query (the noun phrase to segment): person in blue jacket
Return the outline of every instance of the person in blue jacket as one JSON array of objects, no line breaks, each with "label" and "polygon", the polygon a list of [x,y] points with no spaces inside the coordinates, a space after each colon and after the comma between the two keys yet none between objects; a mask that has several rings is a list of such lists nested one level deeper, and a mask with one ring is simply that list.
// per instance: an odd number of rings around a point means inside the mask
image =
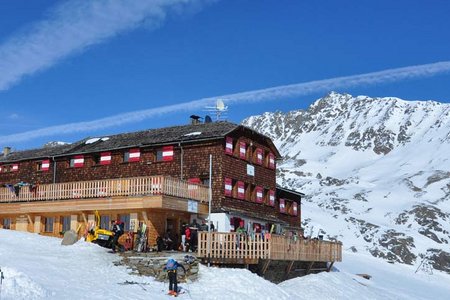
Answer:
[{"label": "person in blue jacket", "polygon": [[175,259],[171,258],[169,258],[164,268],[162,270],[167,271],[169,280],[169,290],[168,294],[177,297],[178,293],[177,270],[180,266],[186,274],[186,270],[183,265],[179,264]]}]

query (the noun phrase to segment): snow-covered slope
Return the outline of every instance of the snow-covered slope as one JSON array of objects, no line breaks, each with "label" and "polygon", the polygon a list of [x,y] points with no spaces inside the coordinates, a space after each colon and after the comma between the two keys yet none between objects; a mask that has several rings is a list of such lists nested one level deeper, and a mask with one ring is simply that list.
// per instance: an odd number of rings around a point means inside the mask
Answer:
[{"label": "snow-covered slope", "polygon": [[355,97],[334,92],[314,102],[306,111],[299,110],[286,113],[267,113],[244,120],[243,124],[271,137],[284,157],[278,165],[278,184],[307,194],[302,205],[302,215],[306,234],[316,235],[320,229],[330,238],[334,237],[343,241],[345,248],[357,252],[369,252],[374,256],[417,266],[424,260],[424,264],[450,273],[450,105],[431,101],[406,101],[396,98],[372,98],[364,96]]},{"label": "snow-covered slope", "polygon": [[[119,257],[96,245],[81,241],[71,246],[60,246],[61,239],[29,233],[5,230],[0,229],[0,268],[4,276],[0,286],[0,300],[67,299],[134,299],[169,299],[166,294],[167,284],[155,281],[150,277],[143,277],[129,274],[131,270],[113,264]],[[278,285],[269,282],[245,269],[230,269],[200,266],[199,281],[181,284],[187,292],[179,295],[178,299],[205,299],[247,300],[336,299],[447,299],[450,292],[450,276],[441,272],[436,272],[432,275],[421,271],[416,273],[414,267],[403,265],[393,265],[376,258],[370,257],[360,253],[344,253],[344,262],[336,264],[336,268],[331,273],[324,273],[291,279]],[[368,281],[354,274],[369,273],[373,277]],[[137,284],[123,284],[127,282]]]}]

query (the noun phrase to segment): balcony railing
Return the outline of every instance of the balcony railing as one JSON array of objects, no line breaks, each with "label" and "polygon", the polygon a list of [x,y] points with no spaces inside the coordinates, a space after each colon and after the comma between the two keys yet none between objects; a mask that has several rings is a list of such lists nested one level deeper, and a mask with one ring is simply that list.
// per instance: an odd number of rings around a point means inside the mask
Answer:
[{"label": "balcony railing", "polygon": [[[208,251],[212,259],[227,260],[251,260],[266,259],[277,260],[300,261],[329,262],[342,261],[342,244],[339,242],[305,239],[294,240],[287,237],[273,234],[264,236],[257,234],[253,236],[235,233],[220,233],[216,232],[212,233],[203,232],[199,232],[198,257],[208,257]],[[208,242],[208,235],[210,239]]]},{"label": "balcony railing", "polygon": [[141,177],[101,180],[72,182],[49,184],[36,185],[24,184],[12,185],[0,188],[0,202],[21,202],[51,200],[59,200],[110,197],[121,196],[161,195],[165,195],[196,200],[203,202],[207,201],[208,197],[208,188],[204,186],[190,183],[174,178],[159,176],[153,176],[149,177]]}]

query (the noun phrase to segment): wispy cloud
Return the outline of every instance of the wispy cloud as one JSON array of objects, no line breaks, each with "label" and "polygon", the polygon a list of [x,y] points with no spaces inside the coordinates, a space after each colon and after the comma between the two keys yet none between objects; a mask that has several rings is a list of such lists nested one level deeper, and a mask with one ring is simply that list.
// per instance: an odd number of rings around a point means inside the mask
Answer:
[{"label": "wispy cloud", "polygon": [[450,61],[445,61],[436,63],[399,68],[369,73],[301,83],[238,93],[205,98],[182,103],[126,113],[100,119],[84,122],[73,123],[49,127],[11,135],[0,136],[0,141],[6,144],[11,143],[30,140],[40,137],[59,135],[81,132],[91,132],[98,130],[140,121],[169,113],[185,111],[195,111],[209,105],[213,105],[218,98],[226,99],[226,104],[237,103],[243,104],[252,102],[273,101],[321,92],[326,92],[338,88],[347,88],[359,86],[366,86],[384,83],[390,83],[408,79],[429,77],[444,73],[450,72]]},{"label": "wispy cloud", "polygon": [[26,76],[50,67],[65,57],[78,53],[95,44],[103,42],[120,34],[142,26],[149,28],[157,27],[165,18],[168,12],[172,11],[179,13],[186,9],[198,8],[205,2],[211,2],[204,0],[142,0],[138,1],[120,0],[69,0],[53,8],[48,15],[48,19],[30,25],[28,30],[15,35],[0,45],[0,91],[6,90]]},{"label": "wispy cloud", "polygon": [[7,118],[10,120],[14,120],[19,119],[19,115],[17,113],[14,113],[10,114]]}]

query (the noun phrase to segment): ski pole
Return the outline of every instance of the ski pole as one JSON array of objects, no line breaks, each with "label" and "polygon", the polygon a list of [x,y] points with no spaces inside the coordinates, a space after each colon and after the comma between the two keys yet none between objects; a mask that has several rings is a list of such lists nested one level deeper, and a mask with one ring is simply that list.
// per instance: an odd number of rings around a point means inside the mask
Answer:
[{"label": "ski pole", "polygon": [[0,267],[0,300],[2,299],[2,282],[4,278],[3,273]]}]

